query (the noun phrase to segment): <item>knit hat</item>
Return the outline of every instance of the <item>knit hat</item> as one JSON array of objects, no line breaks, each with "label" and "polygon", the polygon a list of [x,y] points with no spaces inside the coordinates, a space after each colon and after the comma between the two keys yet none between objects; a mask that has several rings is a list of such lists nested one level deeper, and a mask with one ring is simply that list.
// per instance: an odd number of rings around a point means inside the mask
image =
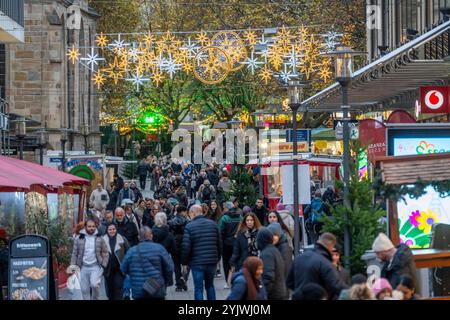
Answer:
[{"label": "knit hat", "polygon": [[375,281],[371,287],[371,289],[374,295],[376,296],[381,292],[386,289],[390,289],[392,292],[392,288],[388,280],[384,278],[380,278],[376,280]]},{"label": "knit hat", "polygon": [[6,239],[7,237],[7,233],[5,229],[4,228],[0,228],[0,239]]},{"label": "knit hat", "polygon": [[277,212],[278,211],[285,210],[286,208],[286,206],[282,203],[278,203],[276,207]]},{"label": "knit hat", "polygon": [[267,229],[271,231],[274,235],[281,236],[282,230],[281,225],[277,222],[273,222],[267,226]]},{"label": "knit hat", "polygon": [[250,212],[252,212],[252,209],[248,206],[244,206],[243,210],[242,210],[244,215]]},{"label": "knit hat", "polygon": [[234,207],[234,206],[233,202],[229,201],[228,201],[226,202],[225,203],[225,207],[229,210],[233,209]]},{"label": "knit hat", "polygon": [[380,252],[389,250],[393,248],[394,248],[394,246],[390,239],[383,233],[380,233],[374,241],[372,246],[372,250],[375,252]]}]

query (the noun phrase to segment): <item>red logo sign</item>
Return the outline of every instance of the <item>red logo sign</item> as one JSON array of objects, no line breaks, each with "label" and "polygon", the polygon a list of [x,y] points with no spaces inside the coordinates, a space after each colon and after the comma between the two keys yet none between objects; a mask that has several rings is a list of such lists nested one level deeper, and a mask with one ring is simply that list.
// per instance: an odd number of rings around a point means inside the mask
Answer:
[{"label": "red logo sign", "polygon": [[449,87],[445,86],[439,86],[437,87],[421,87],[420,91],[421,95],[421,113],[427,114],[430,113],[450,113],[450,92]]}]

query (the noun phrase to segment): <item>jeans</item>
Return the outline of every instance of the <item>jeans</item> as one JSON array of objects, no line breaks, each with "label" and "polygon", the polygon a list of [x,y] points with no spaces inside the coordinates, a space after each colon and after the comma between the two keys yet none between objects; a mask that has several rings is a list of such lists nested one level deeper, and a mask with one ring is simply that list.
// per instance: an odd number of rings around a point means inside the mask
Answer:
[{"label": "jeans", "polygon": [[195,300],[203,300],[203,281],[206,290],[207,296],[207,300],[216,300],[214,284],[214,278],[216,270],[216,264],[210,264],[204,265],[192,266],[191,270],[192,270],[193,279],[194,283]]},{"label": "jeans", "polygon": [[233,246],[225,245],[224,243],[223,248],[223,256],[222,254],[223,265],[224,271],[225,281],[228,282],[228,278],[231,267],[230,262],[233,252]]},{"label": "jeans", "polygon": [[[82,294],[84,300],[99,300],[100,292],[100,285],[103,274],[103,268],[99,265],[95,265],[91,266],[82,266],[80,276],[80,282]],[[91,294],[91,288],[92,290],[92,297]]]}]

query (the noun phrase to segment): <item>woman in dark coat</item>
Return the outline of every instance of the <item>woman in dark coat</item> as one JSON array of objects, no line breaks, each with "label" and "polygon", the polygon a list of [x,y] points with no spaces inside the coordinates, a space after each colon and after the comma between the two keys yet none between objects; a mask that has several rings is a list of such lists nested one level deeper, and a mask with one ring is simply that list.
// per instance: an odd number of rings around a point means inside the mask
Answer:
[{"label": "woman in dark coat", "polygon": [[125,255],[129,248],[128,241],[117,232],[117,228],[113,223],[107,226],[107,233],[102,237],[106,244],[109,254],[109,260],[104,272],[106,293],[109,300],[122,300],[123,285],[125,277],[120,269],[122,263]]},{"label": "woman in dark coat", "polygon": [[244,261],[242,270],[235,274],[232,279],[232,285],[231,292],[227,299],[228,300],[267,300],[267,295],[266,291],[262,282],[263,266],[263,261],[257,257],[249,257]]},{"label": "woman in dark coat", "polygon": [[183,290],[187,290],[186,282],[186,278],[182,276],[181,269],[181,258],[182,244],[184,232],[184,228],[189,221],[187,214],[188,210],[185,206],[178,206],[176,210],[175,216],[168,223],[170,229],[175,239],[175,252],[173,256],[174,267],[176,282],[176,291],[178,292]]},{"label": "woman in dark coat", "polygon": [[207,215],[207,217],[216,222],[217,224],[223,215],[219,205],[217,201],[215,200],[211,200],[209,205],[209,209]]},{"label": "woman in dark coat", "polygon": [[171,233],[168,225],[167,224],[167,215],[163,212],[158,212],[155,217],[155,225],[152,229],[153,235],[153,241],[162,245],[172,257],[176,254],[175,238]]},{"label": "woman in dark coat", "polygon": [[230,262],[232,272],[239,270],[242,268],[243,263],[247,257],[252,256],[258,256],[258,250],[256,246],[256,238],[258,231],[261,227],[261,223],[255,214],[250,212],[245,215],[243,219],[239,225],[235,236],[236,240],[233,247],[233,253]]}]

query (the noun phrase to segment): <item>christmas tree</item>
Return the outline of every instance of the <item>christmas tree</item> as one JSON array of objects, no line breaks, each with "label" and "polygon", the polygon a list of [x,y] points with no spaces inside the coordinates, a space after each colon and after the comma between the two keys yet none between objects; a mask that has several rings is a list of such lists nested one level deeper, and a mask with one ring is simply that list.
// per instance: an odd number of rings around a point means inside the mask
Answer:
[{"label": "christmas tree", "polygon": [[254,186],[253,186],[251,173],[242,165],[235,165],[232,169],[231,174],[232,186],[231,190],[230,195],[238,199],[241,206],[253,206],[256,201],[257,193]]}]

